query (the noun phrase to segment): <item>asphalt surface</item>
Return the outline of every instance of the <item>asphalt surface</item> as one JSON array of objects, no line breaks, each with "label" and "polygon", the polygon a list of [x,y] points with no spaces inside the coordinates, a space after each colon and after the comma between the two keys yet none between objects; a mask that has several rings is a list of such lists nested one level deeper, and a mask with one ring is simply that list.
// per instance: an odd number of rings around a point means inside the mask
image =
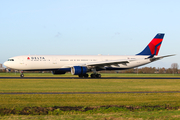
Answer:
[{"label": "asphalt surface", "polygon": [[122,94],[137,93],[180,93],[180,91],[136,91],[138,92],[135,91],[133,92],[20,92],[6,93],[0,93],[1,94]]},{"label": "asphalt surface", "polygon": [[72,77],[22,77],[24,78],[18,77],[0,77],[0,79],[180,79],[180,77],[109,77],[95,78],[86,78]]}]

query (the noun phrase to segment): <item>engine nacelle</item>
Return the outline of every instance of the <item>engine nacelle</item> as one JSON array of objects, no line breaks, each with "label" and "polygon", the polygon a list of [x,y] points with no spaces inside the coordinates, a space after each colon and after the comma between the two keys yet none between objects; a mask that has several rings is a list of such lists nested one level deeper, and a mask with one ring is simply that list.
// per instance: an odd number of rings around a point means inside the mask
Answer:
[{"label": "engine nacelle", "polygon": [[54,74],[65,74],[66,72],[65,71],[55,70],[51,72]]},{"label": "engine nacelle", "polygon": [[87,73],[87,67],[81,66],[75,66],[71,68],[71,74],[76,75],[82,75]]}]

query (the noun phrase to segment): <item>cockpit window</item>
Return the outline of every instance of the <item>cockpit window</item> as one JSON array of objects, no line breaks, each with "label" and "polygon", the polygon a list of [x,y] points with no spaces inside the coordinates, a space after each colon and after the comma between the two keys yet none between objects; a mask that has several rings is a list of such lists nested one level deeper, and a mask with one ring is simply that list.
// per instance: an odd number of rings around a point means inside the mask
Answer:
[{"label": "cockpit window", "polygon": [[14,59],[8,59],[8,61],[14,61]]}]

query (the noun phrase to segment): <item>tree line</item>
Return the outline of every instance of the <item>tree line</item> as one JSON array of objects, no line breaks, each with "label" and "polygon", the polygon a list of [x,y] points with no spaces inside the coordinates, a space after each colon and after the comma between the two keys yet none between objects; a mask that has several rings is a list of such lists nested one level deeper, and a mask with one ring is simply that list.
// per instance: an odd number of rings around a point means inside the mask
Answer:
[{"label": "tree line", "polygon": [[[179,66],[177,63],[172,63],[170,68],[163,68],[165,67],[160,68],[152,67],[148,67],[134,68],[126,70],[118,71],[114,71],[117,73],[129,73],[144,74],[155,74],[153,73],[158,74],[178,74],[180,73]],[[106,73],[110,72],[113,73],[113,71],[105,71]]]}]

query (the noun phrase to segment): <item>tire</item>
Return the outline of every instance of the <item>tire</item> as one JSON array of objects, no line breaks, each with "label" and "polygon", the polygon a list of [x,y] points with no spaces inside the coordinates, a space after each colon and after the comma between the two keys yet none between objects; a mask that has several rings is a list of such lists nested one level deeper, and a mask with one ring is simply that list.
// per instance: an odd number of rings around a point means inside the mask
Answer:
[{"label": "tire", "polygon": [[79,78],[83,78],[83,75],[79,75]]},{"label": "tire", "polygon": [[97,79],[98,78],[101,78],[101,74],[96,74]]},{"label": "tire", "polygon": [[84,76],[84,78],[88,78],[89,76],[90,75],[86,74],[82,76]]},{"label": "tire", "polygon": [[91,74],[91,78],[96,78],[96,75],[95,74]]},{"label": "tire", "polygon": [[20,77],[23,78],[24,76],[24,74],[21,74]]}]

